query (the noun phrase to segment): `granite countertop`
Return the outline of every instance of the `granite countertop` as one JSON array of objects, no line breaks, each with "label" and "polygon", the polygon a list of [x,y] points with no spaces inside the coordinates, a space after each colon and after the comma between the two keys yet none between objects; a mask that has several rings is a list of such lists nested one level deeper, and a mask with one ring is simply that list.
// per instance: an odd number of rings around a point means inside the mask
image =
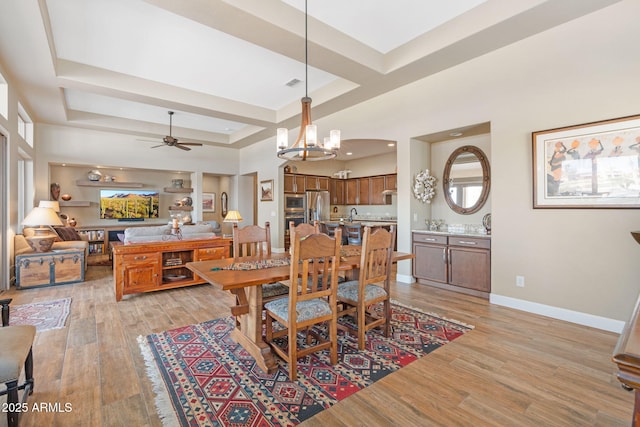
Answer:
[{"label": "granite countertop", "polygon": [[[397,225],[397,221],[393,220],[364,220],[344,221],[339,221],[339,219],[333,219],[328,222],[338,222],[342,225],[357,225],[373,227],[388,226]],[[329,221],[320,221],[320,223],[324,223]]]},{"label": "granite countertop", "polygon": [[442,231],[434,231],[426,229],[413,229],[412,232],[417,233],[431,234],[440,235],[458,236],[471,237],[475,237],[491,239],[491,235],[485,233],[469,232]]}]

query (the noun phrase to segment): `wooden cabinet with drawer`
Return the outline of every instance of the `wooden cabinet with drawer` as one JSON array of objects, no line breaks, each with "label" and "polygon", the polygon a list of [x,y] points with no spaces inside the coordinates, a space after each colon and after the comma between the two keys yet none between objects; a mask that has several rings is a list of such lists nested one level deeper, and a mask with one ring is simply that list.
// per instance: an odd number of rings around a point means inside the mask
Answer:
[{"label": "wooden cabinet with drawer", "polygon": [[421,283],[484,297],[488,297],[491,290],[490,271],[490,237],[480,237],[413,232],[413,252],[416,256],[413,269],[413,276]]},{"label": "wooden cabinet with drawer", "polygon": [[180,240],[144,243],[114,246],[113,250],[114,276],[116,300],[120,301],[124,295],[145,292],[189,286],[206,282],[186,267],[187,262],[192,262],[225,258],[231,255],[232,239],[223,238],[188,240]]}]

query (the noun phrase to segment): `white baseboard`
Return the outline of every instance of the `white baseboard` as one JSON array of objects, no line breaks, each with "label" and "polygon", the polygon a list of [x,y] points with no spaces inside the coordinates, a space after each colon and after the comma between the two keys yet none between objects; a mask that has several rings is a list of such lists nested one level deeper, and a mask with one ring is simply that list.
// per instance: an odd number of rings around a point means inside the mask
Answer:
[{"label": "white baseboard", "polygon": [[414,277],[412,275],[396,274],[396,281],[408,284],[414,283],[416,281]]},{"label": "white baseboard", "polygon": [[491,303],[553,318],[603,330],[617,333],[621,333],[625,325],[625,322],[617,320],[552,306],[494,294],[490,294],[490,301]]}]

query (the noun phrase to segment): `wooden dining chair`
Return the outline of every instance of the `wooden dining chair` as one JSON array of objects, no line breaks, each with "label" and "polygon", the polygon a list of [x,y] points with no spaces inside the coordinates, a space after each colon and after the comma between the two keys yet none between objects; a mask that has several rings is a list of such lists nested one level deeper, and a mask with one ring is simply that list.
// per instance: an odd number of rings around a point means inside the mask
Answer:
[{"label": "wooden dining chair", "polygon": [[[390,331],[391,308],[390,303],[390,288],[392,257],[396,231],[395,226],[391,226],[389,231],[383,228],[379,227],[372,232],[370,227],[365,227],[364,231],[358,280],[347,281],[338,285],[337,298],[340,309],[338,316],[352,315],[355,319],[357,328],[353,328],[341,323],[339,327],[356,335],[358,340],[358,349],[364,350],[366,331],[382,325],[384,335],[388,338]],[[371,306],[380,302],[384,303],[381,315],[374,314]]]},{"label": "wooden dining chair", "polygon": [[[332,364],[337,364],[337,303],[336,299],[337,283],[337,269],[340,262],[341,230],[337,230],[334,239],[325,234],[312,234],[304,237],[294,233],[292,243],[292,255],[290,269],[290,283],[288,297],[265,303],[266,321],[266,342],[270,344],[274,352],[289,363],[289,379],[294,382],[297,378],[297,359],[321,350],[330,349],[330,360]],[[309,339],[309,327],[324,323],[328,323],[328,334],[313,334],[314,342]],[[300,330],[305,330],[307,340],[304,348],[299,348],[297,335]],[[274,330],[274,321],[282,325],[282,329]],[[313,286],[298,286],[298,283],[309,283]]]},{"label": "wooden dining chair", "polygon": [[[240,228],[234,222],[232,231],[233,243],[233,253],[234,261],[239,261],[247,257],[253,257],[257,256],[266,257],[271,256],[272,251],[270,233],[270,224],[267,220],[264,227],[254,225],[250,225]],[[262,285],[262,297],[263,303],[275,298],[282,297],[288,293],[288,286],[279,282]]]},{"label": "wooden dining chair", "polygon": [[320,233],[320,227],[318,221],[314,221],[313,224],[305,223],[301,223],[296,226],[294,221],[290,221],[289,225],[290,235],[290,241],[293,241],[293,235],[296,234],[304,237],[311,234],[316,234]]}]

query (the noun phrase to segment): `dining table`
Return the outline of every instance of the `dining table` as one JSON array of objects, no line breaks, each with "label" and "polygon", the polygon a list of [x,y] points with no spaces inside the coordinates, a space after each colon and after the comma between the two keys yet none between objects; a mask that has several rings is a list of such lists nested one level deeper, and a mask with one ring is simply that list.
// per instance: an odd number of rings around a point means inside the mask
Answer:
[{"label": "dining table", "polygon": [[[207,261],[189,262],[185,266],[210,284],[218,288],[229,292],[235,296],[235,303],[231,308],[231,313],[236,319],[236,325],[230,336],[239,344],[255,359],[258,366],[266,373],[274,373],[278,366],[270,347],[264,340],[262,321],[262,285],[289,280],[290,270],[289,253],[273,253],[269,256],[257,257],[244,257],[238,260],[227,258]],[[348,278],[357,278],[357,273],[360,266],[360,246],[345,245],[342,249],[339,270],[345,272]],[[413,254],[393,251],[392,262],[415,258]]]}]

